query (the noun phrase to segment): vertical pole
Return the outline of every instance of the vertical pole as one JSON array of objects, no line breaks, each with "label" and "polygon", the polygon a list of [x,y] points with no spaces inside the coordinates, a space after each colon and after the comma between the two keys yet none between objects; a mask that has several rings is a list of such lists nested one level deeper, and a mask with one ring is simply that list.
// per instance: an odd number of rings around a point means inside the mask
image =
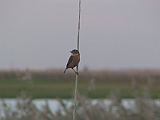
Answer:
[{"label": "vertical pole", "polygon": [[79,0],[79,12],[78,25],[78,29],[77,42],[77,50],[79,50],[79,42],[80,30],[80,19],[81,15],[80,17],[81,13],[80,15],[81,11],[81,0]]},{"label": "vertical pole", "polygon": [[[74,99],[74,103],[73,116],[73,120],[76,120],[76,113],[77,99],[77,94],[78,80],[78,75],[79,74],[77,74],[76,75],[75,86]],[[78,25],[78,29],[77,42],[77,49],[79,52],[79,41],[80,27],[80,19],[81,5],[81,0],[79,0],[79,12]],[[78,66],[77,65],[76,70],[77,72],[78,73]]]}]

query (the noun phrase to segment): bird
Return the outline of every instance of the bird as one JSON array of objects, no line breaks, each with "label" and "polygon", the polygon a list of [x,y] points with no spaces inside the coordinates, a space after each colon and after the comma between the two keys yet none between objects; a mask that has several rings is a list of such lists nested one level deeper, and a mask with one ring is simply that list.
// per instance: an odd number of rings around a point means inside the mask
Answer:
[{"label": "bird", "polygon": [[64,72],[65,73],[68,68],[71,68],[78,76],[78,72],[76,72],[73,68],[77,66],[78,66],[78,64],[80,61],[80,54],[78,50],[74,49],[71,51],[70,50],[71,54],[71,55],[69,59],[65,69]]}]

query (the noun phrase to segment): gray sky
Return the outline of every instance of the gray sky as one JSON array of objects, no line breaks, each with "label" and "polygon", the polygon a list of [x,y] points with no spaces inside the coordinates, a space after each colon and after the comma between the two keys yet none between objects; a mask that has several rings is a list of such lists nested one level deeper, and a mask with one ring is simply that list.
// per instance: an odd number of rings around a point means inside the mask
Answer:
[{"label": "gray sky", "polygon": [[[86,65],[90,69],[119,69],[138,68],[143,69],[147,68],[156,69],[160,69],[160,0],[82,0],[81,22],[80,43],[80,51],[81,55],[80,70]],[[69,51],[76,47],[78,14],[78,0],[5,0],[0,0],[0,53],[1,57],[0,64],[0,69],[5,69],[16,68],[23,69],[28,68],[35,69],[58,68],[64,68],[70,55]]]}]

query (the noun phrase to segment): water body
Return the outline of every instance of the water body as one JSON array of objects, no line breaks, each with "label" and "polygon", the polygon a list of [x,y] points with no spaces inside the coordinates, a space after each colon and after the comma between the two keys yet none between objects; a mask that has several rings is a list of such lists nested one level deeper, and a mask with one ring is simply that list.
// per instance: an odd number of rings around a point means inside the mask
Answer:
[{"label": "water body", "polygon": [[[42,110],[45,105],[46,105],[46,102],[47,100],[50,110],[54,113],[59,109],[61,108],[60,102],[56,99],[34,99],[33,102],[37,108],[37,109]],[[3,105],[3,100],[10,109],[10,110],[14,110],[16,108],[17,100],[18,99],[4,99],[2,100],[1,98],[0,103],[0,116],[3,116],[4,115],[3,110],[2,103]],[[135,109],[135,100],[133,99],[122,99],[122,105],[127,109]],[[93,105],[99,102],[99,101],[103,101],[105,103],[106,107],[110,105],[112,102],[111,100],[107,99],[99,100],[101,99],[94,99],[91,101]],[[73,101],[71,100],[63,100],[63,101],[67,107],[70,107],[73,103]],[[151,100],[152,103],[153,101],[156,105],[160,106],[160,100],[158,99],[154,100]]]}]

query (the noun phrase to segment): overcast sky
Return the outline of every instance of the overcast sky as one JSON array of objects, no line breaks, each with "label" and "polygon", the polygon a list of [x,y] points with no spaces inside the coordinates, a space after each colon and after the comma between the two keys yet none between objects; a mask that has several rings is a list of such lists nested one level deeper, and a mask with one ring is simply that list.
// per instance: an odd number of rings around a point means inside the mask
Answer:
[{"label": "overcast sky", "polygon": [[[160,0],[82,0],[81,22],[80,41],[80,50],[81,56],[80,69],[83,69],[85,65],[90,69],[133,69],[137,68],[142,69],[160,69]],[[76,48],[77,40],[78,5],[78,0],[0,0],[0,65],[0,69],[5,69],[16,68],[23,69],[27,68],[34,69],[61,68],[65,68],[67,62],[70,55],[69,51]]]}]

